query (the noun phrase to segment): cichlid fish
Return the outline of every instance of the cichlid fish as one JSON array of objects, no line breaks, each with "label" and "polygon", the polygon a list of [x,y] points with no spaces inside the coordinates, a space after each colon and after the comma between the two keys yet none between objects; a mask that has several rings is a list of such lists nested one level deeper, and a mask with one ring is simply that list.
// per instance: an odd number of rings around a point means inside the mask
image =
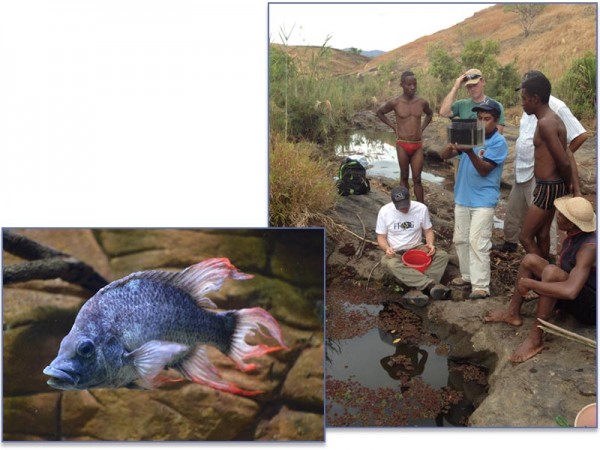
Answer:
[{"label": "cichlid fish", "polygon": [[[83,305],[69,334],[62,340],[57,357],[42,372],[49,376],[48,384],[55,389],[72,390],[142,386],[149,389],[170,381],[182,381],[159,375],[166,368],[173,368],[180,372],[184,378],[217,389],[244,395],[254,395],[262,391],[246,391],[223,379],[205,353],[205,345],[212,345],[231,358],[243,372],[256,368],[256,364],[245,364],[245,359],[286,348],[280,327],[274,318],[261,307],[221,312],[211,311],[217,306],[204,295],[220,288],[227,277],[237,280],[251,279],[252,275],[240,272],[225,258],[212,258],[177,272],[156,270],[137,272],[111,283],[100,290]],[[269,346],[265,344],[250,345],[245,340],[245,336],[254,336],[256,331],[266,337],[261,325],[281,346]]]}]

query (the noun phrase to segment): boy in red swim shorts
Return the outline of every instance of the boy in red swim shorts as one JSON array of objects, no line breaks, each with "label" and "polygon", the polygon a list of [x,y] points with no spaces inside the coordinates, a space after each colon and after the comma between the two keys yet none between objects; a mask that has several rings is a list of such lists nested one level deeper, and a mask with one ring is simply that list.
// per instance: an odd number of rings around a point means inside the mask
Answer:
[{"label": "boy in red swim shorts", "polygon": [[[423,166],[422,133],[432,120],[433,112],[426,100],[415,95],[417,87],[417,81],[414,73],[407,71],[401,75],[401,86],[404,94],[394,99],[390,100],[378,109],[377,114],[380,120],[389,126],[394,130],[397,139],[396,146],[401,175],[400,184],[408,189],[410,185],[408,181],[410,170],[412,170],[413,189],[417,201],[424,203],[424,195],[421,180],[421,174]],[[396,120],[395,124],[385,115],[391,111],[395,113]],[[422,122],[422,115],[426,116]]]}]

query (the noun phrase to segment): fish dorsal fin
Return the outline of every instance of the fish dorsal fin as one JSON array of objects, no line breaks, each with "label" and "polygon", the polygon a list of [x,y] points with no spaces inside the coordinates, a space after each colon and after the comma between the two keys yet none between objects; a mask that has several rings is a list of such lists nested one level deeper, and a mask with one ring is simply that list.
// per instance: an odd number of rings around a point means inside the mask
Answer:
[{"label": "fish dorsal fin", "polygon": [[253,278],[252,275],[241,272],[226,258],[211,258],[203,261],[178,272],[172,272],[161,270],[155,270],[136,272],[113,282],[103,288],[99,292],[124,285],[134,279],[142,279],[151,280],[164,283],[181,289],[191,295],[200,307],[209,309],[216,308],[216,304],[204,296],[208,293],[217,290],[221,288],[225,280],[229,277],[235,280],[244,280]]},{"label": "fish dorsal fin", "polygon": [[196,301],[197,305],[202,308],[207,309],[216,309],[218,308],[216,304],[213,301],[206,297],[204,297]]},{"label": "fish dorsal fin", "polygon": [[165,366],[170,363],[181,354],[188,350],[188,346],[173,342],[153,340],[144,344],[125,356],[132,359],[132,363],[140,376],[143,387],[151,388],[155,385],[154,381]]}]

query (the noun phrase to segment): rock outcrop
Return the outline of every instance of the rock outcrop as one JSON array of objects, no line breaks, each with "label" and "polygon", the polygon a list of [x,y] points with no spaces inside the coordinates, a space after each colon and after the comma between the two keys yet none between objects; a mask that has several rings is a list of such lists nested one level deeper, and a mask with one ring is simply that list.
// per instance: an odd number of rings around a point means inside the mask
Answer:
[{"label": "rock outcrop", "polygon": [[[483,318],[489,311],[507,305],[514,282],[515,271],[510,284],[498,275],[500,267],[493,266],[492,271],[492,298],[475,301],[452,297],[454,301],[436,301],[423,308],[413,308],[425,321],[425,327],[449,344],[449,357],[482,365],[488,369],[489,391],[470,418],[469,426],[478,427],[558,427],[557,417],[563,417],[572,426],[577,413],[583,406],[596,401],[596,350],[558,336],[547,335],[543,352],[523,363],[514,365],[508,359],[518,344],[523,341],[535,318],[535,300],[524,306],[524,324],[517,328],[502,324],[484,324]],[[381,206],[390,201],[388,191],[397,181],[375,179],[370,181],[374,191],[366,195],[343,197],[335,208],[334,220],[353,233],[341,230],[337,239],[328,239],[328,278],[334,275],[346,277],[357,283],[387,282],[387,276],[379,264],[382,253],[374,244],[367,244],[359,258],[354,250],[358,248],[361,236],[372,242],[376,241],[375,226],[378,212]],[[443,186],[425,182],[425,200],[430,209],[438,246],[449,252],[450,260],[443,282],[459,274],[455,252],[451,243],[454,205],[452,192]],[[570,331],[595,340],[596,328],[584,326],[567,317],[554,323]],[[502,240],[501,230],[494,230],[493,239],[498,242]],[[518,267],[517,259],[523,257],[523,252],[512,254]],[[504,188],[502,195],[504,200],[509,191]]]}]

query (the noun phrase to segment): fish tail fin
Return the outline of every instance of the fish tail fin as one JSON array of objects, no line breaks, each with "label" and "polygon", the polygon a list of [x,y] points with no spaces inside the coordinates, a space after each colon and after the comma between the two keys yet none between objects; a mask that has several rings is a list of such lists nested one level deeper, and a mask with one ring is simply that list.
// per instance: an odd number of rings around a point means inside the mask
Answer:
[{"label": "fish tail fin", "polygon": [[251,396],[260,394],[264,392],[259,390],[253,391],[242,389],[233,383],[223,379],[219,371],[208,358],[205,351],[205,347],[201,345],[197,345],[189,357],[174,367],[186,378],[194,383],[203,384],[215,389],[236,394],[247,396]]},{"label": "fish tail fin", "polygon": [[[258,366],[255,364],[246,364],[244,360],[248,358],[261,356],[268,353],[288,348],[285,344],[280,326],[274,318],[266,311],[258,306],[254,308],[242,309],[234,313],[236,317],[236,325],[232,335],[229,347],[226,353],[236,364],[240,370],[245,371],[252,370]],[[268,331],[271,336],[281,345],[277,346],[271,346],[264,344],[251,345],[246,342],[246,336],[254,336],[258,333],[264,336],[268,336],[264,332],[261,326]]]}]

